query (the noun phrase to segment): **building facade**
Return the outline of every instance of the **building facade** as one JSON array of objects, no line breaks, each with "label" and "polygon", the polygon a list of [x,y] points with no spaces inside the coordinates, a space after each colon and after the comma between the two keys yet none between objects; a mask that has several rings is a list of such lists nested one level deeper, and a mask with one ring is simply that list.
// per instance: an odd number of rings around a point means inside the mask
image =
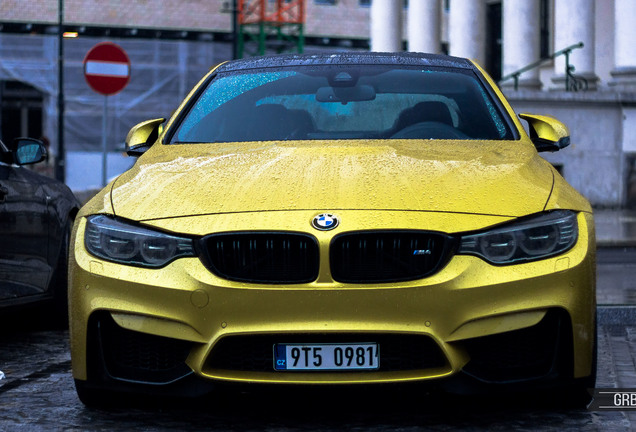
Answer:
[{"label": "building facade", "polygon": [[[378,51],[398,49],[403,37],[409,50],[440,52],[475,59],[497,80],[516,110],[553,115],[566,123],[570,128],[573,146],[565,151],[544,156],[561,170],[566,179],[584,194],[598,207],[636,207],[636,40],[636,2],[632,0],[454,0],[447,1],[431,0],[411,1],[406,12],[399,3],[389,0],[374,0],[371,15],[371,47]],[[401,14],[406,15],[406,29],[388,31],[381,17]]]},{"label": "building facade", "polygon": [[[443,53],[476,59],[496,79],[507,78],[499,83],[517,110],[554,115],[570,126],[573,145],[565,151],[544,156],[560,169],[564,176],[597,206],[616,207],[636,204],[636,25],[636,1],[625,0],[306,0],[305,51],[368,49],[376,51],[417,51]],[[213,65],[232,57],[232,18],[228,0],[132,0],[127,2],[84,0],[5,0],[0,3],[0,63],[1,137],[6,140],[18,135],[45,136],[50,140],[53,155],[57,148],[57,68],[59,5],[63,4],[64,29],[78,33],[76,38],[64,40],[64,77],[66,172],[67,183],[76,191],[100,186],[101,123],[107,104],[109,143],[108,176],[114,176],[132,164],[120,154],[127,130],[139,120],[168,116],[198,79]],[[111,40],[127,50],[132,64],[131,82],[123,92],[105,99],[88,88],[83,77],[82,62],[87,50],[100,41]],[[531,64],[539,64],[518,75],[516,80],[509,76]],[[551,56],[569,47],[566,64],[566,55]]]}]

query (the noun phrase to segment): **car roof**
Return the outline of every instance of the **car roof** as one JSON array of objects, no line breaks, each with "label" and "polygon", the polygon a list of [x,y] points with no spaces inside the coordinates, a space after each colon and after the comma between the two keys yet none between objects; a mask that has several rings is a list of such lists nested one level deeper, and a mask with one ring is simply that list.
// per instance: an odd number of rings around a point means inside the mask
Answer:
[{"label": "car roof", "polygon": [[341,52],[339,53],[303,54],[290,54],[256,57],[231,61],[222,64],[218,67],[217,72],[237,71],[248,69],[278,68],[288,66],[350,65],[387,65],[443,67],[451,68],[474,69],[473,65],[468,59],[443,55],[408,52],[392,53],[364,52]]}]

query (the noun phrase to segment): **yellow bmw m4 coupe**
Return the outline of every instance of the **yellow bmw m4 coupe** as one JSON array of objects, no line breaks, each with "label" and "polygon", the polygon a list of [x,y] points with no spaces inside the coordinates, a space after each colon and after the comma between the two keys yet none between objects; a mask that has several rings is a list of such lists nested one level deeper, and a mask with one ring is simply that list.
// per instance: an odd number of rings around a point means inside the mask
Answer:
[{"label": "yellow bmw m4 coupe", "polygon": [[568,128],[550,116],[515,113],[488,74],[467,59],[412,53],[344,53],[324,55],[287,55],[232,61],[219,65],[203,78],[169,120],[153,119],[136,125],[127,136],[128,153],[139,160],[95,197],[77,215],[70,250],[70,322],[73,375],[80,400],[94,405],[126,392],[197,396],[223,383],[331,385],[421,383],[455,392],[509,391],[550,386],[577,398],[594,385],[596,365],[595,240],[592,208],[538,152],[560,150],[570,143]]}]

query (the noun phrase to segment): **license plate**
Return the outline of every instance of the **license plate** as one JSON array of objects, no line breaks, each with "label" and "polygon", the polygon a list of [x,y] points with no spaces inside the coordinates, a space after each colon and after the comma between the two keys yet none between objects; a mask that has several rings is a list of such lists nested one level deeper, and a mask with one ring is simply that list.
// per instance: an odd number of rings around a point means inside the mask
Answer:
[{"label": "license plate", "polygon": [[379,366],[379,345],[375,343],[352,343],[348,344],[274,344],[274,369],[279,371],[294,370],[377,370]]}]

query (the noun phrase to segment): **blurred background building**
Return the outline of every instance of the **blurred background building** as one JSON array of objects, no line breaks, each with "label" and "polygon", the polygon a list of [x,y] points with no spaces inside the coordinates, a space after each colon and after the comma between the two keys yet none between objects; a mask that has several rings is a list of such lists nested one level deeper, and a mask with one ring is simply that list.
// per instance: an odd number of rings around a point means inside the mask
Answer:
[{"label": "blurred background building", "polygon": [[[303,23],[283,39],[269,32],[263,33],[264,49],[259,51],[253,28],[239,24],[235,31],[243,36],[242,54],[279,52],[286,49],[305,52],[359,50],[390,51],[407,50],[449,54],[476,59],[498,81],[516,110],[554,115],[570,126],[573,146],[565,151],[544,156],[559,168],[568,181],[585,194],[596,207],[623,207],[636,204],[636,16],[636,0],[303,0]],[[90,90],[83,77],[83,60],[90,48],[107,39],[125,48],[131,61],[131,80],[125,90],[108,98],[108,178],[119,174],[134,162],[122,155],[124,137],[131,126],[147,118],[168,117],[198,80],[215,64],[233,58],[234,25],[231,0],[7,0],[0,1],[0,137],[7,142],[17,136],[47,137],[51,144],[51,154],[58,155],[58,63],[59,41],[63,39],[63,94],[65,110],[63,133],[66,183],[76,192],[101,186],[101,143],[104,97]],[[268,8],[289,6],[302,0],[261,0]],[[66,38],[59,39],[60,5]]]}]

